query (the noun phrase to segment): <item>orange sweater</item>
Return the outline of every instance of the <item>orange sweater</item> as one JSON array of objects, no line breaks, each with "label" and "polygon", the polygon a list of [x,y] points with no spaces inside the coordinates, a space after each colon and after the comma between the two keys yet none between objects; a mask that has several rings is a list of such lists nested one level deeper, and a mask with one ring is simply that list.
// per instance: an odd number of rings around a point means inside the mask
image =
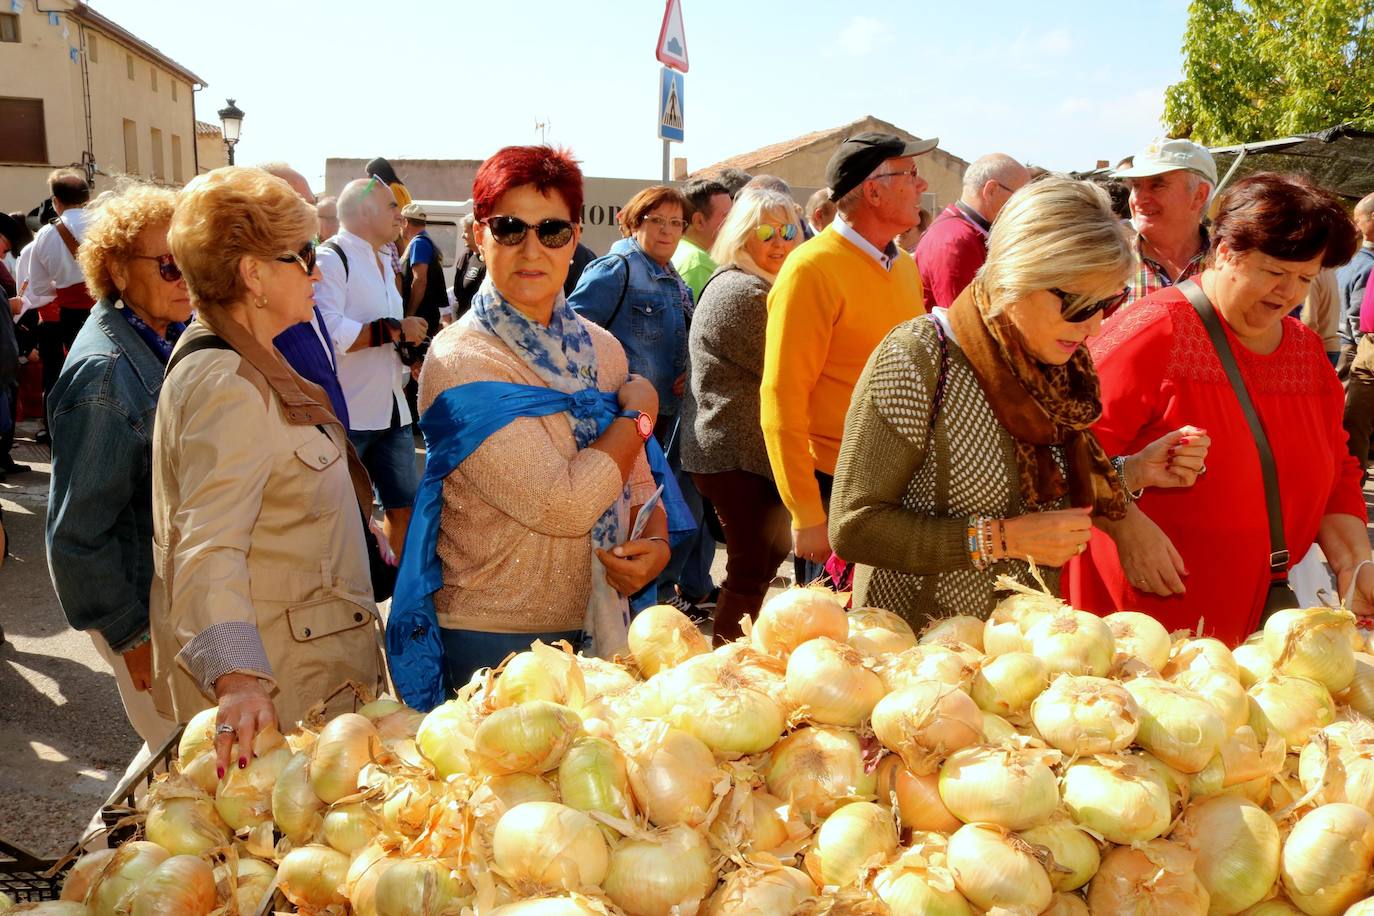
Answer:
[{"label": "orange sweater", "polygon": [[825,523],[828,517],[814,472],[833,474],[853,389],[872,351],[893,327],[924,312],[921,280],[914,261],[901,253],[888,271],[871,256],[838,234],[832,226],[800,247],[787,259],[768,297],[768,320],[761,397],[761,422],[771,464],[780,494],[798,530]]}]

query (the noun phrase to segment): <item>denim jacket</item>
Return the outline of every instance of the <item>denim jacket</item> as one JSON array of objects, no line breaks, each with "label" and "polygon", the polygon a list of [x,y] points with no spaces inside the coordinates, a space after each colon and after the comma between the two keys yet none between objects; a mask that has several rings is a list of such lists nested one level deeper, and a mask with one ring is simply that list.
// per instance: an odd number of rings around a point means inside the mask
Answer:
[{"label": "denim jacket", "polygon": [[47,402],[53,457],[45,538],[50,572],[62,609],[73,629],[99,631],[115,652],[122,652],[148,632],[153,540],[151,452],[154,414],[163,377],[163,364],[108,299],[99,302],[78,334]]},{"label": "denim jacket", "polygon": [[[626,238],[614,243],[609,254],[588,264],[568,302],[576,312],[610,331],[622,345],[626,353],[630,372],[646,377],[658,391],[660,416],[676,416],[680,398],[673,393],[673,384],[687,369],[687,324],[692,308],[691,292],[672,265],[661,266],[647,255],[634,239]],[[623,289],[625,293],[623,302],[612,320]],[[628,287],[626,283],[626,268],[629,272]]]}]

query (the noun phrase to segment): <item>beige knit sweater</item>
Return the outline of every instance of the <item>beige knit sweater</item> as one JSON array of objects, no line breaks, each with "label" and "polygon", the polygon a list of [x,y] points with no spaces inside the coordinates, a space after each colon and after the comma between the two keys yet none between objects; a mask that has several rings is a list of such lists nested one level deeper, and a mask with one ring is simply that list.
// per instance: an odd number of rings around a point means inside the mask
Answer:
[{"label": "beige knit sweater", "polygon": [[[607,454],[593,449],[577,450],[568,416],[561,413],[539,418],[520,418],[491,436],[444,481],[438,547],[445,583],[434,598],[439,621],[442,627],[507,633],[564,631],[581,628],[594,574],[605,574],[592,552],[590,530],[607,506],[620,497],[623,489],[618,466]],[[478,329],[470,314],[435,337],[421,375],[419,401],[422,412],[447,388],[475,381],[495,381],[544,386],[538,376],[502,341]],[[627,361],[621,346],[606,330],[579,318],[593,340],[599,368],[599,389],[617,391],[628,375]],[[639,457],[630,479],[630,505],[641,505],[655,490],[646,459]],[[622,530],[628,532],[628,519],[622,518]]]}]

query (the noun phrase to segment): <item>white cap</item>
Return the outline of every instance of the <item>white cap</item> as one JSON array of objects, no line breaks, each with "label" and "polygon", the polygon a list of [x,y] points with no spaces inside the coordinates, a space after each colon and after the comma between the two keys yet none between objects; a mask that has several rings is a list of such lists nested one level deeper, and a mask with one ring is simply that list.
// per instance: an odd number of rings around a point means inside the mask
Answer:
[{"label": "white cap", "polygon": [[1153,176],[1176,170],[1187,170],[1199,174],[1213,186],[1217,184],[1217,172],[1215,163],[1209,151],[1203,147],[1186,139],[1157,138],[1133,158],[1133,163],[1130,167],[1113,171],[1113,178],[1137,178]]}]

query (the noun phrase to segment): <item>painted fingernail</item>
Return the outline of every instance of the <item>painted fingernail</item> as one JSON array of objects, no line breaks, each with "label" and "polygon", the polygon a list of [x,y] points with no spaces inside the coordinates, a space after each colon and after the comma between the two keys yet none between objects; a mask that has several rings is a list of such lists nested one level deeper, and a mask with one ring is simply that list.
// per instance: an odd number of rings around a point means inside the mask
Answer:
[{"label": "painted fingernail", "polygon": [[225,774],[225,770],[223,766],[217,766],[217,778],[223,779]]},{"label": "painted fingernail", "polygon": [[246,757],[240,757],[238,761],[238,768],[242,769],[246,768],[248,762]]},{"label": "painted fingernail", "polygon": [[1180,439],[1179,444],[1181,446],[1186,446],[1191,442],[1191,438],[1185,436]]}]

